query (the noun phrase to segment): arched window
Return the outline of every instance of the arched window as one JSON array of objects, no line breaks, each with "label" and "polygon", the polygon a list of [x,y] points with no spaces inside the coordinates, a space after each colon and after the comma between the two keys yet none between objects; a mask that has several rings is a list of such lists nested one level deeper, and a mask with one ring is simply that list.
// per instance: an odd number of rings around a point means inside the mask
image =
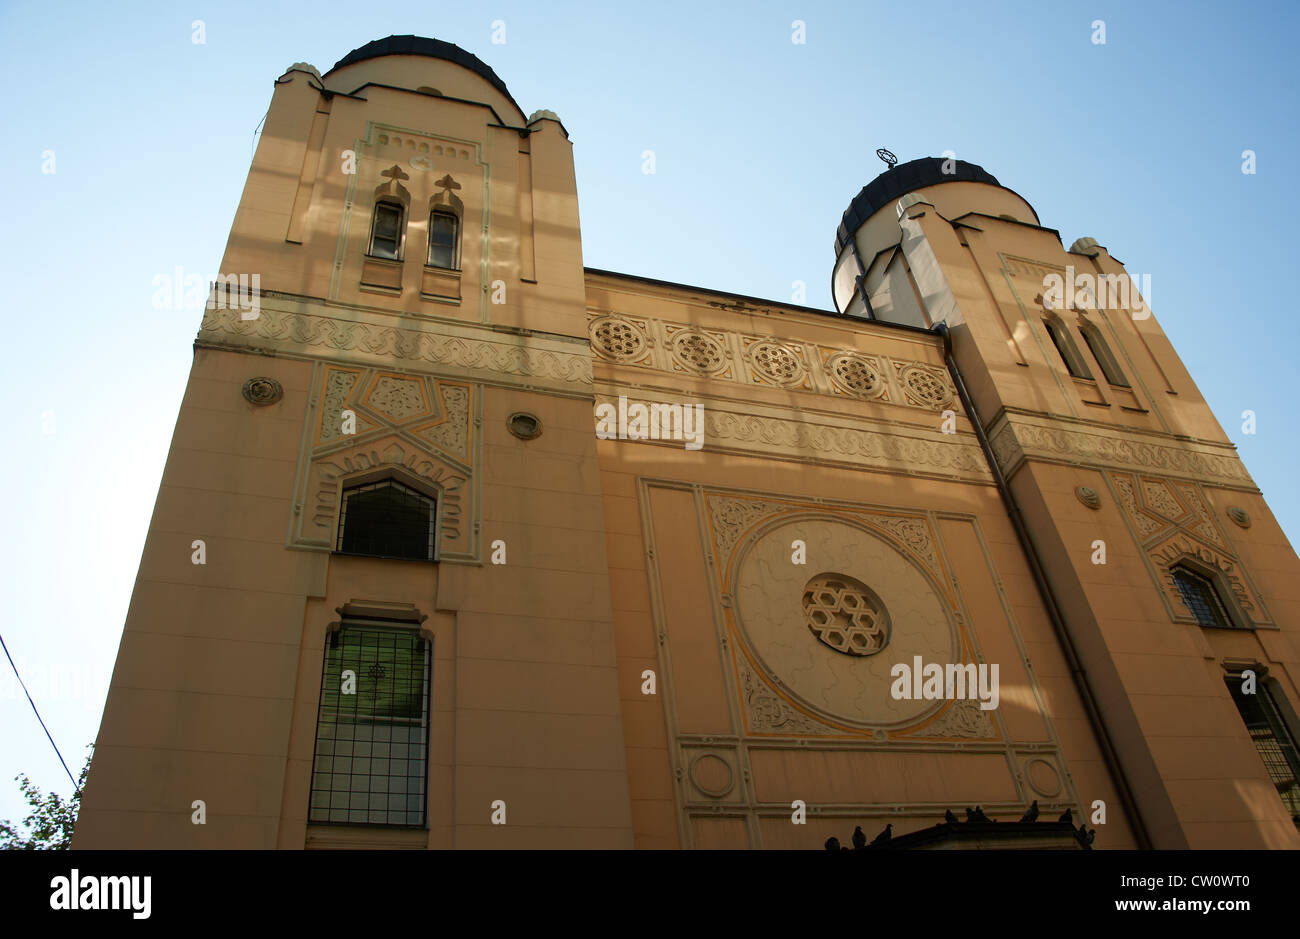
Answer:
[{"label": "arched window", "polygon": [[1172,567],[1171,574],[1185,605],[1200,626],[1214,628],[1233,628],[1234,624],[1213,580],[1208,577],[1181,564]]},{"label": "arched window", "polygon": [[401,259],[405,226],[405,212],[403,204],[393,201],[385,200],[376,202],[374,207],[368,253],[372,257],[396,260]]},{"label": "arched window", "polygon": [[434,267],[457,271],[459,262],[460,230],[460,221],[456,214],[448,209],[440,208],[432,210],[429,225],[429,237],[428,264]]},{"label": "arched window", "polygon": [[1093,376],[1078,351],[1063,321],[1053,315],[1042,318],[1049,335],[1070,375],[1074,377],[1092,380]]},{"label": "arched window", "polygon": [[415,560],[436,560],[436,500],[392,479],[349,487],[343,491],[337,547],[338,553]]},{"label": "arched window", "polygon": [[1080,330],[1083,337],[1108,382],[1112,385],[1122,387],[1130,387],[1123,372],[1098,328],[1090,323],[1080,323]]}]

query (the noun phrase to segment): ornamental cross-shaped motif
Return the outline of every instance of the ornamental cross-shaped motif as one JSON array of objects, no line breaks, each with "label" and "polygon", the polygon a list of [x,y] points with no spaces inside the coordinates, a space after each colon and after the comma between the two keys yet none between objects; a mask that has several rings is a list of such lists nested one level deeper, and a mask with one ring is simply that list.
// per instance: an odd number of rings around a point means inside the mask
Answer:
[{"label": "ornamental cross-shaped motif", "polygon": [[380,175],[388,178],[394,181],[409,179],[410,177],[396,164],[389,169],[382,171]]},{"label": "ornamental cross-shaped motif", "polygon": [[446,195],[450,195],[452,190],[458,190],[463,187],[454,180],[449,173],[442,178],[436,181],[435,185],[443,189]]}]

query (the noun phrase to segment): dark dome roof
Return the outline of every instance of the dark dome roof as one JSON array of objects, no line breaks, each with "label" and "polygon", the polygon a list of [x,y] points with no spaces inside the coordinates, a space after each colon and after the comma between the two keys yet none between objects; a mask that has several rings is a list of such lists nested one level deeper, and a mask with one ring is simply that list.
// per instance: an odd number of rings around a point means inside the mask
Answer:
[{"label": "dark dome roof", "polygon": [[370,42],[353,50],[336,63],[327,75],[338,69],[364,60],[391,55],[419,55],[448,61],[475,72],[500,92],[519,110],[520,114],[524,113],[497,74],[476,56],[454,44],[435,39],[409,35],[391,35],[386,38]]},{"label": "dark dome roof", "polygon": [[895,166],[881,174],[861,190],[844,213],[837,232],[835,249],[837,257],[852,235],[875,212],[906,194],[917,189],[947,182],[963,181],[980,182],[1000,187],[999,181],[980,166],[955,159],[954,173],[945,173],[941,170],[946,159],[930,157],[915,160]]}]

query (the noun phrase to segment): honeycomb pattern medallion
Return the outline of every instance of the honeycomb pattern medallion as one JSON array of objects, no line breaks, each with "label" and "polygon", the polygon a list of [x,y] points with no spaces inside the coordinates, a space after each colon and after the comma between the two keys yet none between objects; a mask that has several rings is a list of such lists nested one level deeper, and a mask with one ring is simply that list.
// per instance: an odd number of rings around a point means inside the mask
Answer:
[{"label": "honeycomb pattern medallion", "polygon": [[776,384],[787,384],[798,380],[802,375],[802,367],[798,359],[789,349],[772,342],[765,341],[755,344],[751,352],[753,367],[762,377]]},{"label": "honeycomb pattern medallion", "polygon": [[646,343],[644,335],[629,322],[615,317],[600,317],[591,324],[590,333],[593,346],[597,352],[609,358],[619,361],[631,361],[637,359],[645,351]]},{"label": "honeycomb pattern medallion", "polygon": [[951,392],[942,380],[933,372],[914,366],[903,368],[900,374],[901,379],[907,391],[918,404],[936,409],[945,408],[951,401]]},{"label": "honeycomb pattern medallion", "polygon": [[724,348],[719,342],[710,336],[698,332],[682,331],[674,340],[672,350],[674,356],[678,363],[690,370],[708,374],[721,370],[726,365]]},{"label": "honeycomb pattern medallion", "polygon": [[817,639],[838,652],[855,656],[868,656],[882,651],[888,643],[891,629],[888,614],[878,596],[857,579],[841,574],[821,573],[809,580],[803,593],[803,607],[809,628]]},{"label": "honeycomb pattern medallion", "polygon": [[831,358],[828,363],[832,380],[845,392],[866,397],[875,397],[882,389],[881,379],[869,361],[861,357],[850,354],[839,354]]}]

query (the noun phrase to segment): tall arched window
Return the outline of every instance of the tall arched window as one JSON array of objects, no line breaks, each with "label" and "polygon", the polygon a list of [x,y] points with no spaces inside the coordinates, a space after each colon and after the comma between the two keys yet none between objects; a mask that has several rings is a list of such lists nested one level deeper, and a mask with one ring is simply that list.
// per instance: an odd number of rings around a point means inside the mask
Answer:
[{"label": "tall arched window", "polygon": [[436,560],[436,499],[391,479],[349,487],[343,491],[336,549],[339,553],[414,560]]},{"label": "tall arched window", "polygon": [[456,214],[449,209],[437,208],[432,211],[429,224],[428,264],[434,267],[451,270],[457,270],[459,265],[460,230],[460,221]]},{"label": "tall arched window", "polygon": [[1080,330],[1083,337],[1108,382],[1112,385],[1122,387],[1130,387],[1122,370],[1101,333],[1097,327],[1089,323],[1080,323]]},{"label": "tall arched window", "polygon": [[1042,318],[1049,335],[1070,375],[1074,377],[1092,380],[1092,375],[1069,334],[1068,330],[1063,321],[1054,315],[1049,315]]},{"label": "tall arched window", "polygon": [[401,259],[403,237],[405,229],[405,209],[399,202],[384,200],[375,203],[373,214],[368,254],[373,257],[397,260]]},{"label": "tall arched window", "polygon": [[1172,578],[1187,608],[1200,626],[1212,628],[1232,628],[1236,625],[1233,621],[1212,579],[1182,564],[1177,564],[1171,570]]}]

